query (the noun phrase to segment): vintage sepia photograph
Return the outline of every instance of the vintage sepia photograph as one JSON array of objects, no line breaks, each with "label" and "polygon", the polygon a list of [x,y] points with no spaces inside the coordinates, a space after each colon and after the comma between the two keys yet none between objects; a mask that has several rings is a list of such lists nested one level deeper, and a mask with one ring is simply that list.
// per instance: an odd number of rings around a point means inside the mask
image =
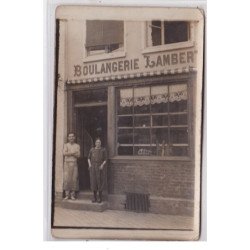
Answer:
[{"label": "vintage sepia photograph", "polygon": [[202,112],[204,29],[204,14],[201,9],[187,8],[143,7],[121,7],[71,6],[63,5],[56,8],[55,31],[54,130],[54,146],[53,150],[51,228],[53,237],[68,239],[124,239],[147,240],[198,240],[200,235],[202,132]]}]

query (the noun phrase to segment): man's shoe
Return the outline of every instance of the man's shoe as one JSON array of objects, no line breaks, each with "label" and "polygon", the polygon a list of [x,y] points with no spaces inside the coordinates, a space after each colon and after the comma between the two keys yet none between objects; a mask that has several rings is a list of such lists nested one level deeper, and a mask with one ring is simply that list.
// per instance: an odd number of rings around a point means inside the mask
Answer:
[{"label": "man's shoe", "polygon": [[69,196],[65,196],[64,200],[68,200],[69,198]]},{"label": "man's shoe", "polygon": [[75,196],[71,196],[71,200],[76,200]]}]

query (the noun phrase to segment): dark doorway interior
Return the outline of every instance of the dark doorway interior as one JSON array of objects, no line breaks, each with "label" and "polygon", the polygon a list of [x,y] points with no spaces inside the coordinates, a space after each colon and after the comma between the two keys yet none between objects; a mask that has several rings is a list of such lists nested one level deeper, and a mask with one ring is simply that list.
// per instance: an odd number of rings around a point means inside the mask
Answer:
[{"label": "dark doorway interior", "polygon": [[84,107],[77,107],[77,140],[80,145],[81,149],[81,156],[79,160],[79,180],[80,190],[90,190],[90,183],[87,158],[89,151],[94,145],[95,140],[98,136],[102,142],[102,146],[107,147],[107,107],[104,103],[103,105],[98,104],[97,107],[95,103],[90,103]]}]

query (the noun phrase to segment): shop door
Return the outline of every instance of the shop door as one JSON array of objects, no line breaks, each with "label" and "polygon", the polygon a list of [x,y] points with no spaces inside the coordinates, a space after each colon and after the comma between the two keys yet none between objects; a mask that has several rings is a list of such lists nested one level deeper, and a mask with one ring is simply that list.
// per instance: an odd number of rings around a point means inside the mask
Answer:
[{"label": "shop door", "polygon": [[81,156],[79,160],[79,180],[80,190],[90,190],[90,181],[87,157],[88,159],[89,150],[94,146],[95,140],[98,136],[101,139],[103,147],[107,147],[107,105],[105,104],[100,105],[96,106],[90,103],[84,107],[78,108],[78,123],[77,125],[78,129],[77,135],[78,133],[78,142],[81,147]]}]

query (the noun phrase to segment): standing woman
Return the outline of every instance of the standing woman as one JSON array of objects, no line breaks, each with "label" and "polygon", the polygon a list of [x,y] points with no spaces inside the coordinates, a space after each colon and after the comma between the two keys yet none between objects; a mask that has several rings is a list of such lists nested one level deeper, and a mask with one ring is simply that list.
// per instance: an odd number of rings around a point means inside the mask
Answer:
[{"label": "standing woman", "polygon": [[[105,148],[101,147],[101,142],[100,138],[97,138],[95,142],[95,147],[92,148],[89,153],[88,160],[89,169],[90,175],[90,182],[91,190],[92,190],[94,194],[94,199],[91,201],[101,203],[102,201],[102,190],[103,192],[106,177],[105,176],[104,165],[106,164],[107,158],[107,153]],[[99,198],[97,202],[97,199],[97,191],[99,194]]]}]

